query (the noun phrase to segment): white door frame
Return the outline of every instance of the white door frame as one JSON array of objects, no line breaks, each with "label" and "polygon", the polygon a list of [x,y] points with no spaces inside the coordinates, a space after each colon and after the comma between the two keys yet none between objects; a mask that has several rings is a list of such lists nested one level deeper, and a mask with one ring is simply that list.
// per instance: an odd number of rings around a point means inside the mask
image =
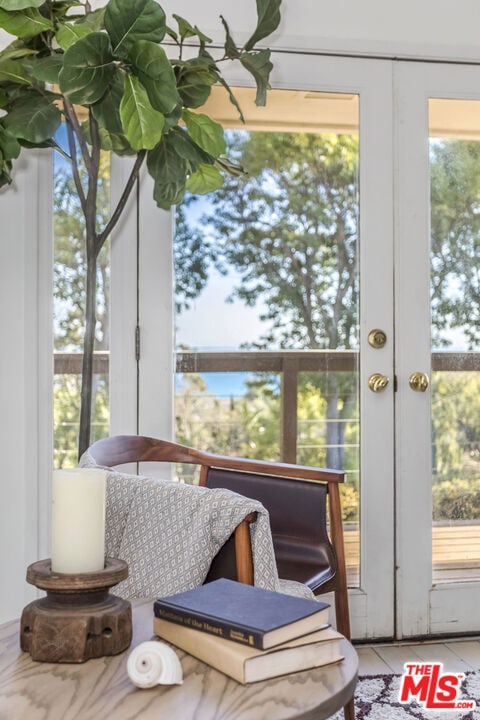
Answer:
[{"label": "white door frame", "polygon": [[[282,53],[274,52],[271,84],[273,88],[356,94],[360,96],[360,252],[361,368],[361,478],[361,547],[362,559],[360,588],[351,590],[350,597],[353,634],[357,638],[393,636],[394,588],[393,445],[393,309],[392,288],[393,266],[393,194],[391,190],[393,171],[392,71],[390,62]],[[382,394],[374,394],[368,389],[367,380],[372,372],[382,372],[390,378],[390,384]],[[387,333],[387,345],[380,350],[371,348],[366,341],[369,331],[379,327]],[[246,85],[245,73],[231,67],[225,75],[231,87]]]},{"label": "white door frame", "polygon": [[480,67],[439,64],[398,62],[395,69],[397,151],[396,156],[396,222],[395,226],[396,306],[395,318],[398,389],[396,401],[396,441],[397,581],[398,637],[444,633],[480,631],[477,599],[480,587],[478,582],[432,584],[431,529],[432,506],[431,495],[431,448],[430,391],[418,394],[408,387],[408,376],[415,371],[430,373],[430,212],[428,134],[428,98],[480,99]]},{"label": "white door frame", "polygon": [[[173,394],[174,372],[173,339],[173,256],[172,252],[173,214],[157,208],[153,198],[153,182],[143,166],[139,179],[138,192],[134,190],[120,222],[112,236],[111,249],[111,341],[110,364],[110,434],[139,434],[170,440],[173,436]],[[131,160],[112,156],[111,177],[112,207],[119,198],[132,166]]]}]

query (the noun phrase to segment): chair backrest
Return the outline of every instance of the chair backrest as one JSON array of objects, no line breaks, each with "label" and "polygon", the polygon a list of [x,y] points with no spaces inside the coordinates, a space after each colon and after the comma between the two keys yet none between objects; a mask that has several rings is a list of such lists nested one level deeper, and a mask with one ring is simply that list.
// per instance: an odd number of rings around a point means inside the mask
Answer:
[{"label": "chair backrest", "polygon": [[[315,593],[335,591],[337,627],[346,637],[350,637],[346,573],[339,488],[345,477],[345,472],[298,465],[216,455],[162,440],[139,436],[115,436],[97,441],[87,450],[96,464],[110,467],[131,462],[162,462],[194,464],[200,467],[200,484],[209,487],[224,487],[259,501],[269,510],[276,559],[280,578],[306,583]],[[327,526],[327,504],[328,508],[328,531]]]},{"label": "chair backrest", "polygon": [[206,478],[206,486],[213,488],[227,488],[246,496],[260,501],[269,512],[271,528],[279,576],[285,579],[293,580],[307,584],[314,591],[333,578],[337,571],[337,559],[327,531],[326,502],[328,486],[326,483],[308,482],[282,477],[251,472],[241,472],[231,469],[209,468]]}]

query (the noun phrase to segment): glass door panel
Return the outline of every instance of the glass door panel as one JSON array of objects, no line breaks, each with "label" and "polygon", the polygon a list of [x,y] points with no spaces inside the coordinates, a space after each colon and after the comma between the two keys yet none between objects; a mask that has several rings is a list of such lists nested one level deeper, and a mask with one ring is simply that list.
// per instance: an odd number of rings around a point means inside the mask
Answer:
[{"label": "glass door panel", "polygon": [[206,198],[187,197],[177,212],[177,230],[175,240],[178,375],[176,398],[176,438],[187,444],[216,452],[342,469],[348,471],[348,483],[342,489],[351,585],[358,585],[359,573],[359,353],[358,200],[359,194],[358,95],[352,94],[271,90],[267,108],[256,108],[252,88],[235,89],[246,118],[245,126],[240,123],[222,88],[214,91],[207,110],[227,126],[227,152],[247,173],[227,180],[223,189]]},{"label": "glass door panel", "polygon": [[431,268],[432,352],[432,537],[433,583],[474,580],[480,577],[480,345],[478,326],[480,304],[480,100],[429,99],[430,148]]},{"label": "glass door panel", "polygon": [[477,389],[479,385],[479,338],[477,329],[479,309],[479,173],[477,168],[480,155],[480,71],[478,67],[398,63],[395,72],[398,116],[398,151],[396,265],[396,363],[398,382],[396,405],[396,463],[397,633],[398,637],[476,632],[480,629],[477,610],[480,571],[478,500],[477,489],[479,483]]}]

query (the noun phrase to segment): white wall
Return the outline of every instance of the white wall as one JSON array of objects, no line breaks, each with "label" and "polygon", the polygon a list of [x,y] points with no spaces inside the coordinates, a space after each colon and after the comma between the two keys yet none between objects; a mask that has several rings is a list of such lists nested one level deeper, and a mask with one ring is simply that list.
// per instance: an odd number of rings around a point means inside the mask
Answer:
[{"label": "white wall", "polygon": [[22,606],[36,593],[25,581],[26,566],[48,552],[49,498],[50,487],[46,478],[50,477],[52,441],[51,436],[51,375],[52,365],[51,328],[51,295],[49,281],[51,277],[51,178],[52,174],[49,153],[32,152],[18,163],[14,185],[0,192],[1,241],[0,246],[0,330],[2,340],[0,358],[0,558],[2,570],[2,591],[0,595],[0,622],[18,616]]},{"label": "white wall", "polygon": [[[478,30],[480,22],[480,4],[475,0],[406,0],[397,3],[391,0],[336,0],[328,2],[320,0],[282,0],[282,23],[273,38],[266,41],[271,47],[322,52],[353,52],[404,57],[413,56],[480,60],[480,40]],[[164,0],[161,4],[167,12],[168,20],[174,26],[171,16],[173,12],[184,17],[215,39],[223,39],[220,13],[225,17],[235,38],[240,42],[250,33],[255,24],[256,0],[201,0]]]}]

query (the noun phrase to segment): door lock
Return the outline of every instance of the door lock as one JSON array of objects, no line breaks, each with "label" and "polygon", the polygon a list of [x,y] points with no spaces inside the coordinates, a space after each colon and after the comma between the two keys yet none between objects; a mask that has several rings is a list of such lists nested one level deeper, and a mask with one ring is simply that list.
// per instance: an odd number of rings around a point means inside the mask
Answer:
[{"label": "door lock", "polygon": [[428,376],[424,373],[420,372],[415,372],[410,375],[409,380],[409,384],[412,390],[419,392],[425,392],[429,385],[429,380]]},{"label": "door lock", "polygon": [[385,346],[387,339],[386,333],[380,329],[374,329],[369,332],[368,337],[368,342],[370,346],[376,349],[379,349]]},{"label": "door lock", "polygon": [[373,373],[368,380],[368,385],[371,391],[377,393],[382,392],[387,386],[389,382],[389,378],[381,373]]}]

